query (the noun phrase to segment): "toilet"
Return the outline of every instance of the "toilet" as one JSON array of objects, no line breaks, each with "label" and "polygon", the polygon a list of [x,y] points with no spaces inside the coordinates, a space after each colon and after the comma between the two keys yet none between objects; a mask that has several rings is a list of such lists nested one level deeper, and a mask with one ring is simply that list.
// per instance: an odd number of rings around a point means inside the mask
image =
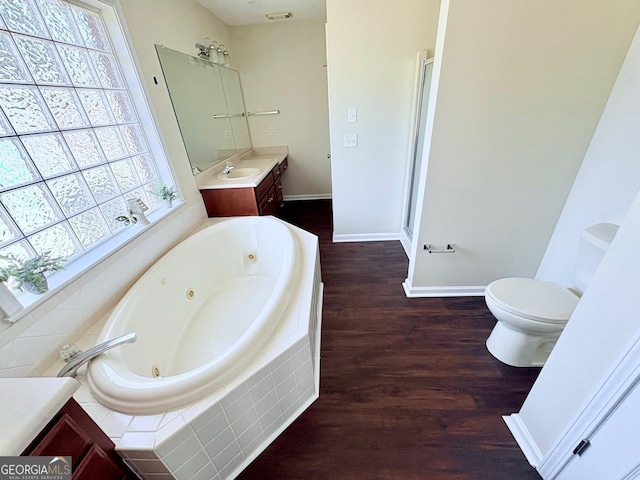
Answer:
[{"label": "toilet", "polygon": [[608,223],[600,223],[592,226],[583,231],[574,268],[572,287],[541,280],[515,277],[497,280],[488,285],[485,291],[485,300],[487,305],[497,322],[486,342],[487,349],[495,358],[508,365],[520,367],[543,366],[576,306],[583,292],[614,237],[619,226]]}]

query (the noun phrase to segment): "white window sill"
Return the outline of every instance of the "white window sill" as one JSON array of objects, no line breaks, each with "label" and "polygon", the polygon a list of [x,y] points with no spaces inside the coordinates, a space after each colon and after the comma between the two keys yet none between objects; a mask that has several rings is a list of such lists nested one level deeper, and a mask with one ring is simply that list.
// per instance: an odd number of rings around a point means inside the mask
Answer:
[{"label": "white window sill", "polygon": [[4,328],[0,325],[0,331],[19,320],[60,291],[79,277],[98,265],[133,240],[155,226],[163,219],[185,205],[185,201],[175,202],[171,208],[161,207],[146,215],[149,221],[149,225],[130,225],[108,240],[92,249],[80,257],[64,265],[64,269],[47,276],[49,290],[45,293],[37,295],[25,291],[15,296],[23,308],[9,317],[3,318]]}]

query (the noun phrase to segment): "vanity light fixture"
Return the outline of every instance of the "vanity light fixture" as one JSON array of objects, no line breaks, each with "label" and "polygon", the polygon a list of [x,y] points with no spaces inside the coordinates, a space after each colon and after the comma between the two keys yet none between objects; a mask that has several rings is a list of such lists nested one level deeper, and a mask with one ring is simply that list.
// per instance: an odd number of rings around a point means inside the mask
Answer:
[{"label": "vanity light fixture", "polygon": [[219,44],[216,48],[218,59],[217,64],[225,66],[229,66],[230,64],[230,60],[229,53],[223,44]]},{"label": "vanity light fixture", "polygon": [[268,13],[264,15],[270,20],[280,20],[289,19],[293,17],[293,13],[291,12],[280,12],[276,13]]},{"label": "vanity light fixture", "polygon": [[205,37],[204,44],[196,43],[195,46],[197,57],[203,59],[208,60],[213,63],[225,66],[230,66],[230,60],[229,53],[224,45],[214,40],[212,41],[209,37]]},{"label": "vanity light fixture", "polygon": [[196,42],[195,46],[196,54],[198,58],[206,59],[210,59],[210,54],[208,46],[203,45]]}]

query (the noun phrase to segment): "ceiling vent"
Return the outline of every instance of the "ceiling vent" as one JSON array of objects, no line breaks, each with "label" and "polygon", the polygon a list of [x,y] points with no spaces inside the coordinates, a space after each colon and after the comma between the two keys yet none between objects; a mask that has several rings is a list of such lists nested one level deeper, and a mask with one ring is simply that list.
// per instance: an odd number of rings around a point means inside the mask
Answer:
[{"label": "ceiling vent", "polygon": [[264,15],[270,20],[280,20],[289,19],[293,17],[293,13],[291,12],[280,12],[276,13],[269,13]]}]

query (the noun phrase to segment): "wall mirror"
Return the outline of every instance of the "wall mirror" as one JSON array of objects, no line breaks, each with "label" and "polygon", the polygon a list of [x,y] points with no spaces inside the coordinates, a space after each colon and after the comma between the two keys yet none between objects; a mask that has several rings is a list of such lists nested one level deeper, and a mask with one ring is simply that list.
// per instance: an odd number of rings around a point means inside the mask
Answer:
[{"label": "wall mirror", "polygon": [[241,154],[251,149],[251,144],[239,74],[234,70],[170,49],[160,45],[155,45],[174,110],[194,175],[224,160],[237,153]]},{"label": "wall mirror", "polygon": [[239,154],[243,153],[251,149],[251,144],[243,95],[241,87],[239,74],[237,71],[224,67],[219,67],[220,74],[225,95],[231,128],[237,152]]}]

